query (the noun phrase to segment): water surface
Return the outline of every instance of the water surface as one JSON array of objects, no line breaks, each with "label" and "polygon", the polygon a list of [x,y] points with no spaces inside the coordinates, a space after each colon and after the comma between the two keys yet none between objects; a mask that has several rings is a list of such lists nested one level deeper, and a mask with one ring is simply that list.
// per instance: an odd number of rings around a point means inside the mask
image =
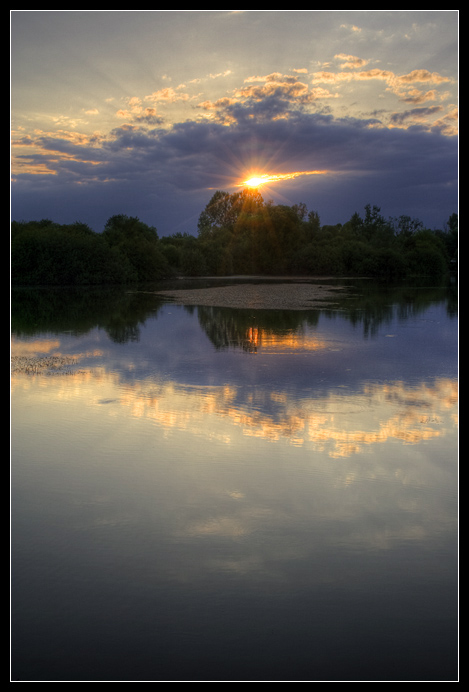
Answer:
[{"label": "water surface", "polygon": [[12,301],[12,680],[124,681],[269,680],[457,680],[457,310],[454,290],[421,286],[390,288],[354,284],[350,297],[334,308],[318,310],[251,310],[178,305],[149,293],[109,291],[14,291]]}]

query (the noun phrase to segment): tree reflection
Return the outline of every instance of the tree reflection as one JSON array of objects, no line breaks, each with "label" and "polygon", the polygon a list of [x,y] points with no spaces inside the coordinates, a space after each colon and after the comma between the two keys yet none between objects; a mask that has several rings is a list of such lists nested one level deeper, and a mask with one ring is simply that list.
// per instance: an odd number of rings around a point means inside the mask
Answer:
[{"label": "tree reflection", "polygon": [[121,343],[140,340],[140,327],[151,317],[155,317],[164,303],[152,293],[132,291],[127,291],[119,287],[105,288],[81,287],[68,289],[60,288],[16,288],[12,290],[11,303],[11,319],[12,333],[17,336],[26,336],[44,332],[57,333],[66,332],[78,335],[87,333],[96,327],[103,328],[114,342]]},{"label": "tree reflection", "polygon": [[[259,348],[261,335],[295,333],[300,335],[305,328],[317,325],[321,313],[332,319],[339,315],[348,320],[355,326],[362,326],[364,335],[373,337],[382,325],[396,318],[402,319],[422,313],[431,305],[445,302],[448,315],[454,318],[458,310],[458,288],[456,283],[431,286],[409,285],[389,286],[367,281],[354,280],[349,283],[350,291],[339,296],[340,300],[334,307],[305,310],[288,310],[238,309],[203,306],[184,306],[191,313],[197,312],[199,322],[216,349],[239,348],[251,353]],[[154,286],[146,290],[127,291],[121,287],[33,289],[13,288],[11,296],[11,329],[16,336],[26,336],[42,332],[84,334],[97,327],[103,328],[116,343],[139,341],[140,328],[148,319],[156,317],[168,300],[155,293]],[[212,285],[207,279],[203,285],[197,284],[198,289]],[[215,285],[224,285],[218,280]]]}]

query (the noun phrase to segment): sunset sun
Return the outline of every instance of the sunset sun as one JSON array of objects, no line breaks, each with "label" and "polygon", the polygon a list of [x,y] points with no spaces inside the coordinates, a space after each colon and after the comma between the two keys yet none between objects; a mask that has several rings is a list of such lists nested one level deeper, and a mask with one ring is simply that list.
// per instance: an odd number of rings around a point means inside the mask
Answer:
[{"label": "sunset sun", "polygon": [[245,181],[245,184],[249,187],[257,187],[266,182],[269,178],[269,176],[264,175],[266,176],[255,176],[250,178]]},{"label": "sunset sun", "polygon": [[240,185],[255,188],[268,183],[273,183],[297,178],[302,176],[313,175],[324,175],[329,172],[326,170],[312,170],[308,171],[297,171],[278,174],[265,174],[252,176],[244,180]]}]

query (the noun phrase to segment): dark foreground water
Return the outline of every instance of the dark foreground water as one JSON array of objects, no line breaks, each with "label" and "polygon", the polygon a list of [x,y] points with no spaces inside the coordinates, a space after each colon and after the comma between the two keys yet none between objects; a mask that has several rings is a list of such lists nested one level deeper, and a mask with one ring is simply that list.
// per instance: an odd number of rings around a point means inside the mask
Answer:
[{"label": "dark foreground water", "polygon": [[14,291],[12,301],[11,551],[11,681],[217,681],[325,681],[458,680],[457,482],[458,472],[457,300],[454,289],[422,287],[376,288],[354,284],[354,294],[336,309],[289,312],[178,306],[147,293]]}]

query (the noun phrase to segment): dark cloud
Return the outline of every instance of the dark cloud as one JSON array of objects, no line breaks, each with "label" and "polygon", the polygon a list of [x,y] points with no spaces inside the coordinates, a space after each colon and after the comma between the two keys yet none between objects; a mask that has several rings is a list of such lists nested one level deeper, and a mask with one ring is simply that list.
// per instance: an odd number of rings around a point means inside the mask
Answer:
[{"label": "dark cloud", "polygon": [[[65,224],[79,219],[100,231],[109,216],[116,213],[135,215],[155,226],[162,236],[179,230],[195,233],[198,216],[216,189],[234,189],[250,169],[261,166],[266,173],[287,173],[297,171],[328,170],[327,176],[311,175],[276,184],[262,194],[278,203],[304,202],[319,213],[322,223],[346,222],[354,211],[362,212],[365,203],[377,204],[385,216],[407,215],[419,218],[430,227],[441,227],[452,212],[457,211],[457,138],[417,128],[385,128],[378,120],[338,119],[326,114],[288,111],[288,103],[276,93],[260,101],[226,106],[225,113],[232,123],[228,126],[209,120],[182,122],[167,130],[135,124],[116,128],[100,142],[89,146],[69,140],[44,137],[34,142],[35,151],[22,156],[25,162],[46,163],[52,175],[17,174],[12,185],[12,218],[24,220],[47,217]],[[34,144],[28,139],[28,152]],[[416,117],[416,109],[407,116]]]},{"label": "dark cloud", "polygon": [[400,113],[395,113],[391,115],[390,120],[392,123],[400,125],[404,123],[409,120],[423,120],[436,114],[443,112],[442,106],[433,106],[431,107],[423,107],[411,109],[407,111]]}]

